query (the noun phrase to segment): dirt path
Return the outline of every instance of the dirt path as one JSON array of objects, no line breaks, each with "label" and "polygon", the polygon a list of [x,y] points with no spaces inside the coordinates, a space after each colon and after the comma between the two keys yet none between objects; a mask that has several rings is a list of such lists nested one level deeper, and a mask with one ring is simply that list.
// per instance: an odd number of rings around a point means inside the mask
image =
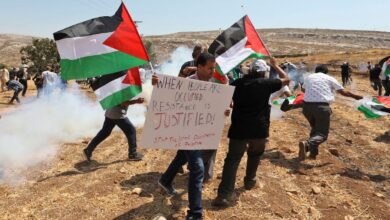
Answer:
[{"label": "dirt path", "polygon": [[[217,158],[215,170],[216,178],[204,188],[203,199],[206,219],[380,219],[390,219],[390,137],[384,134],[390,129],[390,117],[377,120],[367,120],[349,105],[351,101],[338,97],[337,102],[333,104],[333,113],[329,140],[321,146],[318,160],[299,163],[296,159],[298,150],[297,143],[308,136],[309,130],[308,124],[299,110],[287,113],[282,121],[272,121],[270,143],[258,171],[260,179],[259,187],[251,191],[244,191],[243,184],[246,158],[243,158],[237,177],[237,188],[234,205],[226,209],[219,210],[211,207],[211,201],[215,197],[220,178],[228,140],[225,136],[229,125],[226,125]],[[85,143],[79,142],[63,144],[57,157],[49,164],[43,164],[28,170],[26,184],[18,187],[0,186],[0,219],[150,219],[160,212],[171,219],[184,219],[187,204],[186,186],[187,175],[178,176],[174,184],[182,194],[174,198],[167,199],[157,188],[156,182],[176,152],[160,150],[140,150],[146,155],[142,162],[125,162],[127,144],[124,135],[115,131],[96,151],[94,155],[95,162],[89,165],[82,161],[81,150],[85,147]],[[374,94],[366,79],[355,78],[357,93]],[[329,148],[336,148],[340,156],[334,156],[329,152]],[[139,186],[143,191],[139,196],[131,191]],[[138,138],[143,130],[138,130]]]}]

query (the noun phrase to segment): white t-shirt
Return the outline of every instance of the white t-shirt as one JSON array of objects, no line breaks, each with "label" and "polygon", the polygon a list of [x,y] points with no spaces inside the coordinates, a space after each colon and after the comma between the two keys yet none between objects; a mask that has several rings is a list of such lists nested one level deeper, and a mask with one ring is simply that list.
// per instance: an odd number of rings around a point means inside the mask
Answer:
[{"label": "white t-shirt", "polygon": [[342,85],[334,78],[326,74],[322,73],[316,73],[309,75],[305,80],[304,86],[305,90],[304,101],[307,102],[315,102],[330,103],[334,101],[335,100],[334,93],[335,91],[344,89]]},{"label": "white t-shirt", "polygon": [[44,71],[42,74],[43,79],[43,83],[44,87],[48,86],[52,86],[56,83],[57,79],[57,77],[58,77],[56,73],[48,71]]}]

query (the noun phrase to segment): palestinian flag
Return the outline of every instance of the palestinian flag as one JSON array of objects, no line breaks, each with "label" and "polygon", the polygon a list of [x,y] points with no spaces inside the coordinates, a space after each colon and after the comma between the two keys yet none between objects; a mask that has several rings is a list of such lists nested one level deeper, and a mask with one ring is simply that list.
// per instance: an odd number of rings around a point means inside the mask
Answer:
[{"label": "palestinian flag", "polygon": [[390,97],[380,96],[375,96],[377,97],[372,97],[368,99],[364,99],[360,101],[359,102],[358,110],[364,113],[365,117],[369,119],[374,119],[378,118],[382,116],[390,116]]},{"label": "palestinian flag", "polygon": [[226,75],[222,74],[220,69],[219,66],[217,66],[215,72],[214,72],[212,77],[216,83],[225,84],[229,83],[228,82],[228,77],[227,79]]},{"label": "palestinian flag", "polygon": [[282,98],[278,98],[272,101],[272,103],[273,105],[277,106],[281,106],[286,99]]},{"label": "palestinian flag", "polygon": [[300,93],[292,96],[285,99],[281,106],[281,110],[285,112],[290,110],[299,108],[303,107],[304,95],[304,93]]},{"label": "palestinian flag", "polygon": [[138,66],[129,70],[119,72],[112,74],[105,75],[101,77],[91,85],[96,95],[98,100],[103,108],[104,109],[108,109],[112,107],[116,106],[126,101],[130,100],[142,92],[142,85]]},{"label": "palestinian flag", "polygon": [[61,58],[60,62],[61,66],[62,77],[67,80],[72,79],[81,79],[118,72],[142,65],[148,62],[149,58],[135,25],[123,2],[114,16],[108,16],[95,18],[72,26],[54,33],[54,37]]},{"label": "palestinian flag", "polygon": [[237,22],[218,36],[210,46],[208,52],[216,56],[217,68],[217,72],[221,75],[226,74],[232,70],[237,66],[246,60],[250,58],[266,58],[270,56],[270,53],[269,53],[261,39],[257,33],[248,16],[245,16]]}]

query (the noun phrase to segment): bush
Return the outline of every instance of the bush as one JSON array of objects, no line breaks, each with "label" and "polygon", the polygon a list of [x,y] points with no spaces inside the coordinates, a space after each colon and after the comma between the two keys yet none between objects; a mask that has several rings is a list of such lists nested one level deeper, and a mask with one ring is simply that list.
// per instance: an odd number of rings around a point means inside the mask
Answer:
[{"label": "bush", "polygon": [[20,51],[22,56],[21,60],[22,64],[28,64],[34,72],[41,72],[45,70],[48,65],[54,67],[59,65],[60,58],[54,40],[46,38],[42,39],[33,39],[32,45],[24,46]]}]

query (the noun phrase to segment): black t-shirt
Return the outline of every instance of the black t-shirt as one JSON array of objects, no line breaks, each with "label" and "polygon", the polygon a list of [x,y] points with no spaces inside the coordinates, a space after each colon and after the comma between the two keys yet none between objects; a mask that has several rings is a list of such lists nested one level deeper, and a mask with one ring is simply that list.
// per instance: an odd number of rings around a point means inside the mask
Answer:
[{"label": "black t-shirt", "polygon": [[187,77],[192,75],[196,73],[196,70],[189,72],[188,75],[184,75],[184,73],[183,72],[186,67],[196,67],[196,64],[194,60],[190,61],[188,61],[183,64],[181,68],[179,73],[179,77]]},{"label": "black t-shirt", "polygon": [[251,75],[247,75],[242,78],[234,81],[232,85],[236,87],[233,96],[233,102],[232,123],[229,130],[228,137],[234,139],[252,139],[267,138],[269,135],[270,115],[271,107],[269,104],[269,99],[271,94],[281,89],[282,87],[282,83],[280,79],[273,79],[255,78]]},{"label": "black t-shirt", "polygon": [[374,68],[370,70],[370,80],[377,79],[379,79],[380,74],[382,70],[380,67],[374,67]]}]

